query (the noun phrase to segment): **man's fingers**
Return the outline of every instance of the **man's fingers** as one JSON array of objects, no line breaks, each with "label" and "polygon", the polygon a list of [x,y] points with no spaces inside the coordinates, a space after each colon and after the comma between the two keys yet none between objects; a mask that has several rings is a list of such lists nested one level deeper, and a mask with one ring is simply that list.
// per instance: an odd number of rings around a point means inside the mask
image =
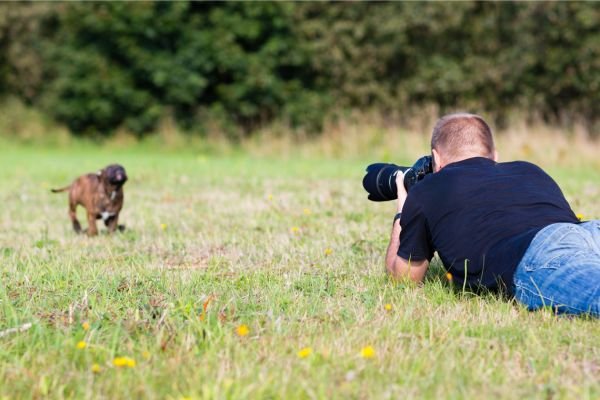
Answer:
[{"label": "man's fingers", "polygon": [[399,169],[396,175],[396,179],[395,180],[397,185],[403,185],[404,176],[404,172],[400,170]]}]

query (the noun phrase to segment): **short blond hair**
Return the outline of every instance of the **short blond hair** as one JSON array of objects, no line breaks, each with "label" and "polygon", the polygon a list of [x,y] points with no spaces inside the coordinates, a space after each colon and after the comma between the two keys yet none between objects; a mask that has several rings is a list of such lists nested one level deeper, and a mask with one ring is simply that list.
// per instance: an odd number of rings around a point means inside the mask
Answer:
[{"label": "short blond hair", "polygon": [[443,153],[450,159],[456,159],[467,154],[476,154],[488,158],[494,158],[495,147],[491,130],[487,123],[478,115],[466,113],[456,113],[447,115],[441,118],[436,124],[433,130],[431,142],[431,148]]}]

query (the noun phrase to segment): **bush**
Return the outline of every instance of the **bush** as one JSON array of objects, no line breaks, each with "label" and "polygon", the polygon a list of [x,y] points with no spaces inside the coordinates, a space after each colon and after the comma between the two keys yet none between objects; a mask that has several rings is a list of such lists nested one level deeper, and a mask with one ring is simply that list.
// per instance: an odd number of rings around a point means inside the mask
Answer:
[{"label": "bush", "polygon": [[584,120],[592,132],[600,116],[600,6],[594,3],[504,3],[470,2],[448,3],[234,3],[143,2],[137,3],[67,3],[52,7],[42,4],[23,4],[0,7],[0,93],[15,94],[38,105],[75,132],[85,134],[108,134],[120,126],[140,134],[151,131],[166,114],[187,130],[203,132],[207,121],[221,121],[222,125],[239,127],[245,134],[276,119],[310,131],[318,131],[324,118],[337,110],[374,110],[387,114],[402,114],[403,110],[435,104],[441,112],[459,109],[495,115],[499,120],[516,109],[549,121],[565,123]]},{"label": "bush", "polygon": [[312,75],[306,71],[308,60],[291,31],[293,4],[257,4],[235,3],[214,4],[194,3],[101,3],[72,5],[62,16],[56,34],[49,40],[47,53],[52,77],[47,87],[44,105],[56,117],[78,133],[93,130],[108,132],[123,124],[132,131],[142,133],[152,129],[162,114],[169,109],[183,125],[190,127],[201,122],[197,120],[204,110],[222,109],[233,122],[248,129],[266,122],[291,110],[296,114],[298,107],[294,105],[306,98],[315,98],[312,88]]}]

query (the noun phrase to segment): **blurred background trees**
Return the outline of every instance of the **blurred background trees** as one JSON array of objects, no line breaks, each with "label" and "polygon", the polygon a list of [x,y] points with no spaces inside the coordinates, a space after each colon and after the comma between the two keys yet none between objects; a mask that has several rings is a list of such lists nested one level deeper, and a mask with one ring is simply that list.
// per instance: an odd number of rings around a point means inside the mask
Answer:
[{"label": "blurred background trees", "polygon": [[261,125],[279,121],[317,133],[324,119],[349,110],[395,115],[433,105],[442,112],[459,109],[491,114],[499,124],[515,111],[525,118],[539,118],[553,124],[584,123],[593,134],[598,130],[600,103],[600,4],[579,2],[339,3],[236,3],[138,2],[134,3],[16,3],[0,5],[0,97],[17,97],[82,135],[109,134],[119,127],[140,135],[152,131],[163,117],[173,118],[182,129],[200,132],[212,125],[230,126],[248,134]]}]

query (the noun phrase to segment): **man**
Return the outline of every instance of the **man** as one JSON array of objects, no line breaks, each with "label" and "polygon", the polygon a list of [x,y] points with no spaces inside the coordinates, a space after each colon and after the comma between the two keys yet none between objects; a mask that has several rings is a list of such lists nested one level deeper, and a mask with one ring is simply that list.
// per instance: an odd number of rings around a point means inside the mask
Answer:
[{"label": "man", "polygon": [[547,306],[559,313],[600,315],[600,221],[580,223],[556,183],[538,167],[522,161],[499,163],[490,128],[481,117],[471,114],[451,114],[440,119],[433,130],[431,144],[434,173],[427,176],[407,193],[402,182],[402,172],[396,179],[398,190],[398,213],[394,219],[391,237],[386,256],[387,272],[396,279],[407,277],[416,282],[422,282],[434,252],[437,251],[450,279],[461,288],[477,289],[481,288],[508,293],[532,310]]}]

